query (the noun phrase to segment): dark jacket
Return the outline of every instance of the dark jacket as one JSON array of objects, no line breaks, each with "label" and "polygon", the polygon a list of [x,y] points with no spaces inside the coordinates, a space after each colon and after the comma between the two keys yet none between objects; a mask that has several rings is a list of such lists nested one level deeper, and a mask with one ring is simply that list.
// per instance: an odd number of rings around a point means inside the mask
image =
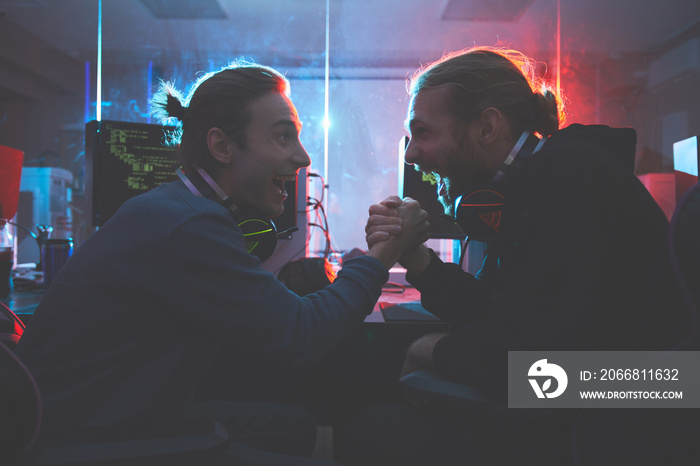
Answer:
[{"label": "dark jacket", "polygon": [[228,210],[211,200],[194,196],[179,180],[159,187],[124,204],[116,214],[72,256],[49,289],[17,347],[17,353],[36,378],[43,399],[45,428],[50,430],[178,417],[188,408],[201,377],[224,338],[248,352],[266,357],[285,366],[308,365],[328,354],[371,311],[389,274],[379,261],[367,256],[348,261],[332,286],[302,299],[264,270],[259,260],[246,252],[243,235]]},{"label": "dark jacket", "polygon": [[[634,139],[630,148],[629,133],[606,127],[575,125],[553,134],[540,150],[523,162],[507,180],[500,236],[489,245],[483,269],[475,276],[462,271],[457,265],[442,263],[436,256],[421,276],[408,276],[409,281],[421,292],[424,307],[452,324],[453,331],[436,345],[433,355],[435,365],[443,374],[465,383],[480,385],[503,397],[507,394],[507,352],[519,350],[540,351],[567,350],[647,350],[668,348],[679,338],[682,316],[673,303],[673,286],[669,268],[667,235],[668,223],[662,211],[629,167],[629,153],[634,154]],[[626,164],[610,148],[628,155]]]}]

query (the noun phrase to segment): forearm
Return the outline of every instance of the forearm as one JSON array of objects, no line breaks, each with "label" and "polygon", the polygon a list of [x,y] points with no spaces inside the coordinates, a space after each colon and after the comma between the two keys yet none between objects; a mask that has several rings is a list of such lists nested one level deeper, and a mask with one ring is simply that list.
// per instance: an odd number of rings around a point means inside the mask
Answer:
[{"label": "forearm", "polygon": [[276,361],[284,366],[299,366],[312,364],[332,351],[371,311],[381,293],[382,284],[388,279],[388,270],[374,259],[360,257],[346,261],[335,282],[311,296],[299,297],[263,268],[257,259],[246,251],[243,235],[227,217],[201,217],[184,224],[168,238],[158,272],[151,280],[152,286],[156,288],[163,307],[183,320],[195,322],[196,327],[235,342],[240,346]]},{"label": "forearm", "polygon": [[415,276],[422,274],[429,264],[432,258],[429,249],[423,244],[417,248],[405,254],[399,258],[399,263],[410,273]]},{"label": "forearm", "polygon": [[366,255],[374,258],[380,261],[386,268],[388,271],[398,261],[402,251],[393,245],[394,239],[390,238],[388,240],[376,243],[370,247]]},{"label": "forearm", "polygon": [[488,284],[465,272],[456,264],[443,262],[429,249],[425,248],[419,253],[429,258],[421,257],[420,261],[428,260],[427,266],[422,266],[421,273],[413,273],[417,268],[407,268],[408,272],[406,276],[407,281],[421,293],[421,300],[424,307],[432,313],[451,324],[459,325],[475,321],[483,317],[489,309],[489,303]]}]

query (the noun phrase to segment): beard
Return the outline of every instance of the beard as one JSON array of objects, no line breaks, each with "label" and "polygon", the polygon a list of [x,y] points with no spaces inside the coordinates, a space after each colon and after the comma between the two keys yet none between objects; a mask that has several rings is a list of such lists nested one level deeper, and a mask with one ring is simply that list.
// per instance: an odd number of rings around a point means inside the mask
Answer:
[{"label": "beard", "polygon": [[458,140],[454,140],[449,144],[442,148],[437,159],[440,163],[424,167],[416,166],[417,169],[434,177],[437,182],[437,197],[445,214],[451,217],[455,218],[455,200],[476,185],[492,178],[489,168],[488,161],[477,149],[476,143],[469,140],[464,136]]},{"label": "beard", "polygon": [[454,218],[456,215],[455,203],[457,199],[468,191],[471,185],[473,187],[474,184],[461,179],[459,180],[449,177],[441,178],[436,175],[439,181],[437,193],[439,201],[443,208],[444,213],[449,216]]},{"label": "beard", "polygon": [[476,143],[468,139],[466,133],[456,139],[452,147],[444,152],[442,158],[443,162],[440,167],[441,176],[436,174],[439,181],[438,186],[438,199],[442,206],[445,214],[454,218],[456,214],[455,201],[477,182],[489,176],[484,160],[477,158]]},{"label": "beard", "polygon": [[438,200],[442,206],[445,214],[451,217],[455,216],[454,202],[456,198],[453,194],[452,181],[448,178],[440,178],[438,175],[438,179],[441,181],[438,184]]}]

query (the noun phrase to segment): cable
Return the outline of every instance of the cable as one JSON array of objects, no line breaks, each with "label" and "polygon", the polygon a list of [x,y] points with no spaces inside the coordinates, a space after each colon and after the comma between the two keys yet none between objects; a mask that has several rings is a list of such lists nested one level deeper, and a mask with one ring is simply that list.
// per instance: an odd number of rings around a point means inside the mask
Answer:
[{"label": "cable", "polygon": [[[325,240],[325,246],[323,254],[323,258],[328,258],[331,254],[336,252],[332,246],[332,241],[328,224],[328,218],[323,205],[325,198],[325,190],[329,188],[322,175],[315,173],[310,173],[306,176],[320,178],[322,183],[320,199],[310,196],[307,197],[307,206],[312,208],[305,211],[309,214],[312,210],[316,213],[316,217],[315,221],[309,223],[309,226],[317,227],[323,232]],[[307,243],[307,247],[310,242],[311,236],[310,234]]]},{"label": "cable", "polygon": [[407,288],[403,285],[399,283],[393,282],[386,282],[382,288],[382,292],[391,293],[401,294],[405,292]]},{"label": "cable", "polygon": [[39,239],[35,233],[34,233],[28,228],[22,225],[13,222],[9,222],[8,220],[7,224],[17,227],[18,227],[30,234],[35,240],[39,241]]}]

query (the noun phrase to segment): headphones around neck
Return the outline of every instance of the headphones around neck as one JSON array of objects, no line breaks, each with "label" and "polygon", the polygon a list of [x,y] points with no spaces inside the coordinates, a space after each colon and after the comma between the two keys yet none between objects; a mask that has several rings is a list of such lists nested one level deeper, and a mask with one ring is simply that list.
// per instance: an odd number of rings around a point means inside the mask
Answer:
[{"label": "headphones around neck", "polygon": [[276,248],[278,237],[287,235],[299,229],[294,227],[279,233],[271,219],[252,209],[242,209],[237,207],[231,198],[226,195],[206,171],[196,165],[193,170],[188,170],[187,175],[181,167],[176,170],[177,175],[194,195],[210,199],[229,209],[234,219],[244,235],[247,252],[259,258],[262,263],[270,258]]},{"label": "headphones around neck", "polygon": [[500,232],[501,217],[504,198],[504,179],[507,172],[512,170],[531,155],[539,150],[547,139],[541,139],[529,132],[525,131],[518,140],[492,180],[486,183],[474,186],[467,192],[456,198],[454,208],[455,218],[451,218],[471,240],[482,241],[488,241],[496,238]]}]

